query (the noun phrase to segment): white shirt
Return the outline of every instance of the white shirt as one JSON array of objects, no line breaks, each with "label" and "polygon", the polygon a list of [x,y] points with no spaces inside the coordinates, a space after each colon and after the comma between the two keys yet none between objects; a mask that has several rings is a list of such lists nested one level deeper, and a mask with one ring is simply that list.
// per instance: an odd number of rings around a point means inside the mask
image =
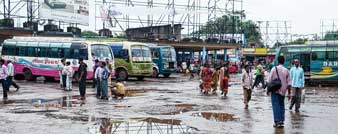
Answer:
[{"label": "white shirt", "polygon": [[8,70],[6,66],[5,65],[1,65],[3,66],[0,68],[0,79],[3,80],[7,78],[8,74]]},{"label": "white shirt", "polygon": [[95,79],[102,78],[102,74],[104,70],[102,67],[97,67],[95,73],[94,77]]},{"label": "white shirt", "polygon": [[72,77],[74,72],[72,67],[70,65],[68,66],[64,66],[63,69],[63,73],[67,75],[68,77]]},{"label": "white shirt", "polygon": [[251,72],[247,73],[244,69],[244,72],[242,74],[242,86],[247,89],[251,89],[251,88],[253,84],[253,74]]},{"label": "white shirt", "polygon": [[7,66],[8,70],[8,76],[14,76],[14,65],[11,63],[10,62]]}]

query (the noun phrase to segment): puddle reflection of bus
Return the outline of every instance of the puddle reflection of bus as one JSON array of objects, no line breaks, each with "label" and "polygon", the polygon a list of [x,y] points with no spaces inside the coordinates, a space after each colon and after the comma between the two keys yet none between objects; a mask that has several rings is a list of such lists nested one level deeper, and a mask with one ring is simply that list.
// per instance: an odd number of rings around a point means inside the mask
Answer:
[{"label": "puddle reflection of bus", "polygon": [[[293,59],[299,59],[301,67],[304,69],[306,82],[307,81],[311,83],[328,82],[338,83],[338,44],[331,42],[319,42],[315,43],[312,43],[308,45],[299,45],[283,46],[278,49],[275,60],[277,56],[284,56],[285,60],[284,67],[291,68]],[[274,65],[278,64],[276,59]]]},{"label": "puddle reflection of bus", "polygon": [[160,73],[161,74],[165,77],[169,77],[174,71],[176,71],[177,62],[176,59],[176,53],[175,49],[171,46],[151,46],[150,49],[151,49],[152,59],[154,63],[159,67],[157,68],[153,68],[153,77],[158,77]]},{"label": "puddle reflection of bus", "polygon": [[74,78],[77,78],[77,70],[79,66],[78,59],[82,58],[87,65],[87,79],[93,79],[93,62],[94,58],[99,59],[101,62],[108,58],[113,64],[114,58],[111,49],[108,45],[100,43],[90,42],[80,39],[71,38],[45,37],[13,37],[15,38],[6,40],[3,44],[2,58],[6,60],[12,60],[14,64],[15,74],[18,75],[23,75],[26,80],[32,80],[38,76],[43,76],[49,79],[59,78],[59,70],[61,66],[61,59],[65,59],[70,62],[75,72],[74,74]]},{"label": "puddle reflection of bus", "polygon": [[121,80],[126,80],[130,77],[135,77],[139,80],[143,80],[145,76],[146,77],[152,76],[152,71],[153,73],[152,66],[153,68],[152,61],[152,60],[149,47],[145,44],[144,43],[130,42],[122,42],[118,43],[110,43],[110,45],[114,53],[115,59],[115,64],[116,78],[120,79]]}]

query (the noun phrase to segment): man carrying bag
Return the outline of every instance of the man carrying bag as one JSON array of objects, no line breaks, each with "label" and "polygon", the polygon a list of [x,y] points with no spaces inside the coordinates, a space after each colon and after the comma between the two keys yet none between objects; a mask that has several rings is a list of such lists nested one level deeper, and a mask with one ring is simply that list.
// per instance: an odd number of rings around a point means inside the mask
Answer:
[{"label": "man carrying bag", "polygon": [[284,127],[285,113],[285,106],[284,101],[286,94],[287,91],[288,93],[288,97],[290,96],[291,82],[289,71],[283,65],[285,60],[283,56],[279,56],[278,59],[278,66],[272,69],[270,74],[268,77],[267,82],[269,83],[268,92],[269,93],[271,93],[271,99],[273,112],[274,120],[274,127],[280,127],[278,128]]}]

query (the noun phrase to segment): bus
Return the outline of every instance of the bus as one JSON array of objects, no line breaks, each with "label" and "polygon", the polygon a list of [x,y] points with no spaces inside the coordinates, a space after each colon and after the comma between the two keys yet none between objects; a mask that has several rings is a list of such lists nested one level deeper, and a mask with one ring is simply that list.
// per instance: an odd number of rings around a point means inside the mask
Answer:
[{"label": "bus", "polygon": [[[61,59],[66,59],[66,61],[70,61],[73,68],[75,72],[73,76],[77,76],[77,70],[79,66],[78,61],[79,58],[82,58],[87,65],[87,79],[93,79],[93,68],[94,60],[97,59],[103,61],[108,58],[114,65],[114,59],[112,51],[110,47],[106,44],[91,42],[86,41],[82,39],[73,38],[49,37],[14,37],[13,39],[9,39],[4,41],[3,45],[2,54],[2,58],[6,60],[12,60],[14,65],[15,73],[17,75],[23,75],[26,80],[32,80],[38,76],[43,76],[49,79],[59,78],[59,69],[61,65]],[[74,77],[76,79],[78,78]]]},{"label": "bus", "polygon": [[165,77],[169,77],[175,70],[176,72],[177,64],[176,57],[176,53],[175,49],[171,46],[151,46],[150,48],[153,62],[159,67],[157,68],[153,67],[153,77],[158,77],[160,73],[161,74]]},{"label": "bus", "polygon": [[146,77],[152,76],[152,69],[153,65],[152,64],[152,60],[150,52],[150,50],[147,44],[135,42],[116,42],[114,43],[108,43],[111,47],[115,57],[115,66],[116,78],[117,78],[124,81],[129,79],[127,78],[130,77],[135,77],[139,80],[143,80],[145,76]]},{"label": "bus", "polygon": [[330,82],[337,82],[338,80],[338,44],[327,43],[323,44],[317,43],[318,44],[301,45],[297,45],[283,46],[278,49],[276,55],[276,57],[273,64],[277,66],[277,57],[279,56],[283,56],[285,57],[285,61],[284,66],[290,69],[292,65],[292,61],[295,59],[299,59],[300,63],[300,64],[304,70],[305,74],[305,80],[311,83],[313,82],[316,83],[323,81]]}]

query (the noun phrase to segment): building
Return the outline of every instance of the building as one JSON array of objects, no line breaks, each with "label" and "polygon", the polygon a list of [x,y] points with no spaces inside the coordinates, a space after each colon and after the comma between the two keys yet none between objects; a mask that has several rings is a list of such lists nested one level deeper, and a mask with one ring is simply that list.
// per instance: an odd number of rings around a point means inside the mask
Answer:
[{"label": "building", "polygon": [[175,24],[173,28],[172,25],[153,26],[148,27],[132,28],[127,29],[126,32],[126,36],[128,40],[133,41],[167,41],[171,40],[180,41],[181,39],[181,35],[182,25],[180,24]]}]

